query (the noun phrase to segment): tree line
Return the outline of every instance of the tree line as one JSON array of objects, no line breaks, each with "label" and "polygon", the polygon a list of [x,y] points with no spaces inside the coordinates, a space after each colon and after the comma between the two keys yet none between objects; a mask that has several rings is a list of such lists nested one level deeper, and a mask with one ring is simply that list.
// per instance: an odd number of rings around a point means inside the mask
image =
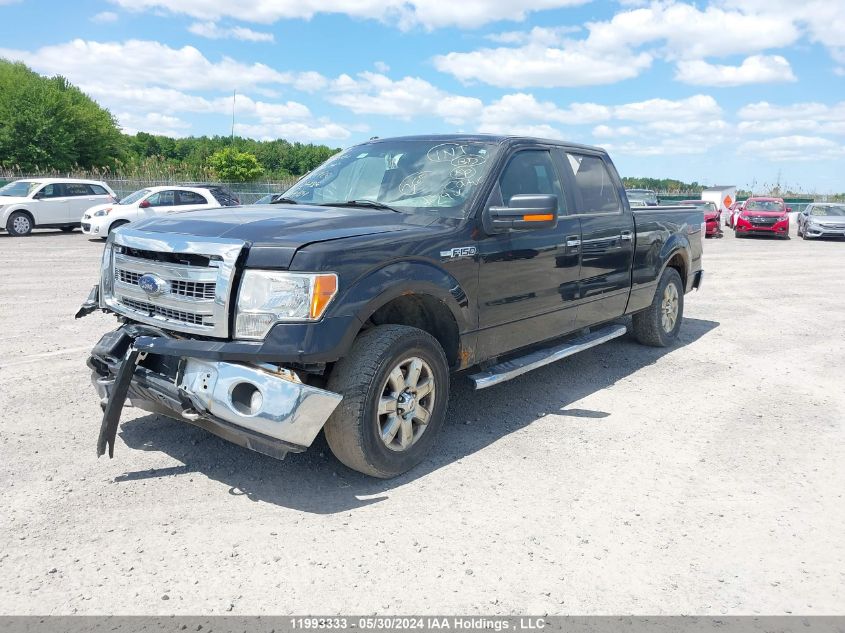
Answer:
[{"label": "tree line", "polygon": [[131,178],[171,178],[195,180],[214,178],[226,181],[281,180],[307,173],[339,150],[325,146],[279,140],[261,141],[235,136],[207,136],[176,138],[142,132],[132,135],[123,133],[113,115],[61,76],[49,78],[39,75],[25,65],[0,59],[0,169],[24,174],[87,171],[113,174]]}]

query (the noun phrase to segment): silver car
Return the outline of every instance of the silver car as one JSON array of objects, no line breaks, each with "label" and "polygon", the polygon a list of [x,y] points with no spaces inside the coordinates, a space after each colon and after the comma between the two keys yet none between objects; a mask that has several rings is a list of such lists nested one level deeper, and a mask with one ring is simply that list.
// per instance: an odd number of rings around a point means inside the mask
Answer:
[{"label": "silver car", "polygon": [[845,237],[845,203],[833,203],[820,202],[809,204],[798,216],[797,234],[805,240],[820,237]]}]

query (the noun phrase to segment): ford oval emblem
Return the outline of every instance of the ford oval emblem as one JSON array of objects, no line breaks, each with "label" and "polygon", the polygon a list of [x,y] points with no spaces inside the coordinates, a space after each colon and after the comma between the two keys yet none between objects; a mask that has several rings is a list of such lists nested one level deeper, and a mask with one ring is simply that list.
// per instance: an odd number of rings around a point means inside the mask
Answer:
[{"label": "ford oval emblem", "polygon": [[155,296],[163,294],[167,289],[167,282],[156,275],[147,273],[141,276],[138,280],[137,284],[144,292],[151,296]]}]

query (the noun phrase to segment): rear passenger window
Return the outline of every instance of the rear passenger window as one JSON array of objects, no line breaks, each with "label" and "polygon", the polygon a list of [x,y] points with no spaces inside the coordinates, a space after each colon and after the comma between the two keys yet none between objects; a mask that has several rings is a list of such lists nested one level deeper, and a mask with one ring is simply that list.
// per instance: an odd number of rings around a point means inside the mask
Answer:
[{"label": "rear passenger window", "polygon": [[106,189],[101,186],[97,185],[88,185],[93,192],[94,195],[110,195],[106,190]]},{"label": "rear passenger window", "polygon": [[86,196],[93,195],[93,191],[89,185],[81,183],[65,183],[64,186],[66,196]]},{"label": "rear passenger window", "polygon": [[196,205],[207,204],[207,200],[201,195],[195,192],[187,191],[177,191],[177,205]]},{"label": "rear passenger window", "polygon": [[559,180],[550,155],[548,151],[529,150],[519,152],[511,158],[499,179],[499,183],[504,204],[508,205],[513,196],[523,194],[551,194],[557,196],[559,210],[565,209],[565,204]]},{"label": "rear passenger window", "polygon": [[621,212],[621,205],[617,190],[604,163],[600,158],[592,156],[566,153],[575,178],[575,182],[581,196],[582,207],[578,211],[585,214]]}]

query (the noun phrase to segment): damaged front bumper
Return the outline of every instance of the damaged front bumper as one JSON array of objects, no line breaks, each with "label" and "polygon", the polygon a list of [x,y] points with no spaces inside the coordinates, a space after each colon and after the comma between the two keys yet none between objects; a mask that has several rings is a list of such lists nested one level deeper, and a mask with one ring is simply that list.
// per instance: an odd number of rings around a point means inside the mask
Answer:
[{"label": "damaged front bumper", "polygon": [[95,347],[88,362],[104,413],[98,444],[98,455],[104,454],[107,446],[112,457],[120,413],[125,403],[153,413],[161,414],[199,426],[231,442],[279,459],[289,452],[301,452],[308,448],[342,398],[337,394],[302,383],[295,372],[279,367],[185,357],[167,354],[169,337],[157,329],[144,326],[126,325],[105,335]]}]

